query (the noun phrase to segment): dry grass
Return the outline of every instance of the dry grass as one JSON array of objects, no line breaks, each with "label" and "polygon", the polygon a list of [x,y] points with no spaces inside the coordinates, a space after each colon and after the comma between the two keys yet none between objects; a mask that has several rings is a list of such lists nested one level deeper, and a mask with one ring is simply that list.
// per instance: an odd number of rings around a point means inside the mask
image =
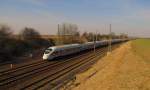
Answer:
[{"label": "dry grass", "polygon": [[139,56],[141,56],[144,60],[145,61],[148,63],[150,63],[150,39],[136,39],[138,40],[134,40],[132,43],[132,46],[134,53],[138,55]]},{"label": "dry grass", "polygon": [[[135,48],[132,46],[136,45],[138,45],[133,42],[129,42],[123,45],[119,48],[114,51],[110,55],[105,57],[102,59],[90,69],[87,72],[77,75],[77,83],[79,83],[81,84],[73,89],[77,90],[150,90],[150,64],[149,62],[145,62],[145,59],[140,55],[136,53],[135,52]],[[88,76],[97,71],[98,71],[95,75],[90,78],[88,78]]]}]

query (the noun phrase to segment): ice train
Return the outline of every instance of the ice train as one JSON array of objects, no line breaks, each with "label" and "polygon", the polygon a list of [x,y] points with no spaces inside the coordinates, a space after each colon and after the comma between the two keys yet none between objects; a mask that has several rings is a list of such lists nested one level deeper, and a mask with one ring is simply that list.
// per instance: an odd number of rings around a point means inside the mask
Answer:
[{"label": "ice train", "polygon": [[[87,42],[83,44],[72,44],[57,46],[53,46],[46,49],[44,53],[43,58],[45,60],[51,60],[57,57],[64,56],[72,54],[78,53],[85,50],[89,50],[94,48],[94,44],[96,48],[98,47],[107,46],[109,44],[109,40],[103,40],[101,41],[91,42]],[[123,39],[112,39],[111,42],[111,44],[119,43],[127,40]]]}]

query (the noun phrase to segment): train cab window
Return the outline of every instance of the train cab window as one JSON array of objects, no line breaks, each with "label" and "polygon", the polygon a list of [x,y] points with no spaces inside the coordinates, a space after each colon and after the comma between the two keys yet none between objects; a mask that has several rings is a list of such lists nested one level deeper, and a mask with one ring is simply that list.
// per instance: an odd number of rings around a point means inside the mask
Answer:
[{"label": "train cab window", "polygon": [[52,51],[52,49],[48,49],[46,50]]},{"label": "train cab window", "polygon": [[44,53],[47,54],[48,54],[53,50],[51,49],[46,49]]},{"label": "train cab window", "polygon": [[51,52],[49,50],[44,50],[46,51],[43,53],[47,54]]}]

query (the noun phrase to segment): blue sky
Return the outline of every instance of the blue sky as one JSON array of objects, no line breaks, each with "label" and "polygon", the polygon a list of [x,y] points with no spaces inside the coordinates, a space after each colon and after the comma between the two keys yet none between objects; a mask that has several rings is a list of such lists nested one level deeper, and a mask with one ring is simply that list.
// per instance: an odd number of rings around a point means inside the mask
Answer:
[{"label": "blue sky", "polygon": [[92,32],[97,31],[101,33],[108,33],[109,29],[108,27],[111,22],[112,26],[112,31],[118,34],[121,33],[127,33],[131,36],[146,36],[146,37],[150,36],[150,24],[150,0],[0,0],[0,24],[6,24],[10,26],[14,31],[16,33],[20,32],[20,30],[27,26],[32,27],[38,30],[43,34],[55,34],[57,30],[57,24],[60,24],[64,22],[73,23],[77,24],[82,33],[84,31]]}]

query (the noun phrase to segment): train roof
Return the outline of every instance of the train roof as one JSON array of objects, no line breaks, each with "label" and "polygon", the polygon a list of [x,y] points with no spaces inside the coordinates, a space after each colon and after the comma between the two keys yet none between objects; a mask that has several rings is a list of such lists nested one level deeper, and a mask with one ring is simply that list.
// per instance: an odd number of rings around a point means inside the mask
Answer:
[{"label": "train roof", "polygon": [[76,47],[74,46],[79,46],[81,44],[69,44],[67,45],[61,45],[49,47],[48,49],[56,49],[54,50],[58,49],[56,50],[67,48]]},{"label": "train roof", "polygon": [[[93,42],[87,42],[84,44],[93,44],[95,42],[91,41]],[[109,40],[101,40],[99,41],[95,41],[98,42],[105,42]]]}]

